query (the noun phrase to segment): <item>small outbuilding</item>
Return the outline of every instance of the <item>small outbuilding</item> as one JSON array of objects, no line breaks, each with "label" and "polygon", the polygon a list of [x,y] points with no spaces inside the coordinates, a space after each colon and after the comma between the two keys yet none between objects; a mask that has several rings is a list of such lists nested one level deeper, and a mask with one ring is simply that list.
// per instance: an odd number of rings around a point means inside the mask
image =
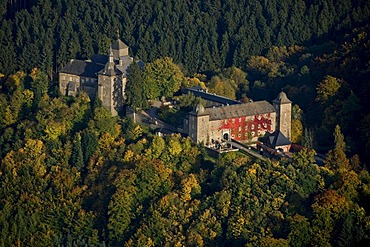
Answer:
[{"label": "small outbuilding", "polygon": [[277,130],[272,133],[271,134],[267,132],[266,136],[264,141],[266,146],[270,147],[270,148],[284,152],[289,152],[291,145],[292,144],[287,137],[285,137],[283,133],[281,131]]}]

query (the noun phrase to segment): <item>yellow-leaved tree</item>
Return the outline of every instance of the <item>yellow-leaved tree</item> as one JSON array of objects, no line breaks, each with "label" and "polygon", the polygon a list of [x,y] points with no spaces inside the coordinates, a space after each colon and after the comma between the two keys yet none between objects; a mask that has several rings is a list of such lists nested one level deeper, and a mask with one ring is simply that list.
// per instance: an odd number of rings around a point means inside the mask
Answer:
[{"label": "yellow-leaved tree", "polygon": [[335,96],[339,90],[343,82],[340,80],[332,76],[327,75],[324,79],[324,80],[320,82],[316,89],[317,94],[316,101],[317,101],[323,104],[327,103],[331,97]]}]

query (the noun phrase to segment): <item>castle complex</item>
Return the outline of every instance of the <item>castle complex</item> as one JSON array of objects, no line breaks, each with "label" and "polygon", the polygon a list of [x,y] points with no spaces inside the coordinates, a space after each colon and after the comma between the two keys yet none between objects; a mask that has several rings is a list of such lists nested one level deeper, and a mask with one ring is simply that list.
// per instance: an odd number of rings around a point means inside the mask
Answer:
[{"label": "castle complex", "polygon": [[232,139],[237,141],[248,142],[257,141],[259,137],[263,137],[268,136],[272,146],[278,146],[279,144],[290,145],[291,131],[291,102],[283,91],[278,96],[271,104],[266,101],[262,101],[243,103],[203,92],[195,90],[190,90],[196,96],[201,97],[206,100],[207,104],[212,106],[205,108],[203,105],[199,104],[194,111],[190,112],[184,122],[184,132],[188,134],[193,141],[197,142],[201,142],[207,145],[219,141]]},{"label": "castle complex", "polygon": [[[189,136],[195,142],[203,143],[206,145],[211,145],[217,142],[231,139],[244,142],[252,142],[256,141],[261,137],[266,137],[267,145],[274,149],[278,147],[284,150],[289,150],[291,134],[291,102],[283,91],[278,96],[271,104],[266,101],[262,101],[243,103],[213,94],[206,93],[200,88],[189,88],[183,90],[183,93],[190,93],[205,100],[205,105],[198,104],[195,110],[189,113],[184,120],[183,132]],[[128,46],[118,39],[113,42],[110,48],[108,55],[94,55],[91,59],[86,61],[73,59],[59,72],[59,83],[60,91],[63,95],[74,96],[82,91],[86,92],[92,100],[97,97],[102,101],[102,105],[111,112],[112,116],[117,115],[117,111],[123,106],[129,65],[133,62],[133,58],[129,56]]]},{"label": "castle complex", "polygon": [[111,46],[108,55],[94,55],[91,59],[86,61],[73,59],[64,67],[59,71],[59,87],[62,95],[72,96],[76,96],[77,93],[83,91],[87,93],[91,99],[98,97],[102,101],[102,105],[111,112],[113,116],[117,115],[117,111],[123,106],[125,95],[125,89],[129,65],[133,62],[133,58],[129,56],[128,49],[130,48],[119,39],[116,39]]}]

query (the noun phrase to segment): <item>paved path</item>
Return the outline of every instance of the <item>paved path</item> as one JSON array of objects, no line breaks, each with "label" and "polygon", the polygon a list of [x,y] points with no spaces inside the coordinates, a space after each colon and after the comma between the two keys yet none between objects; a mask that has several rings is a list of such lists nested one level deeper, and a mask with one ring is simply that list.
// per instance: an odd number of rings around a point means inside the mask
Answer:
[{"label": "paved path", "polygon": [[241,150],[242,150],[248,154],[256,158],[260,159],[264,161],[267,159],[258,153],[251,150],[246,146],[232,141],[228,141],[228,143],[232,145],[232,146],[240,149]]},{"label": "paved path", "polygon": [[159,107],[157,102],[149,110],[138,112],[140,113],[135,113],[135,122],[138,123],[145,125],[152,129],[166,129],[167,131],[168,132],[179,133],[179,130],[175,127],[163,121],[159,120],[157,116],[157,111]]}]

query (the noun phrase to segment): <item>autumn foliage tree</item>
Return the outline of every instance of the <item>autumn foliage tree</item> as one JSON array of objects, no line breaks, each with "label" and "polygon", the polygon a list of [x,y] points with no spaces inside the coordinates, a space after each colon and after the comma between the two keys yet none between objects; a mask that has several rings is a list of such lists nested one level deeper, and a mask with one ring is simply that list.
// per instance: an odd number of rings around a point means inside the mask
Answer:
[{"label": "autumn foliage tree", "polygon": [[342,84],[342,82],[338,79],[334,77],[330,76],[326,76],[324,80],[322,81],[321,81],[316,90],[317,90],[317,95],[316,100],[324,104],[328,102],[331,98],[337,94]]}]

